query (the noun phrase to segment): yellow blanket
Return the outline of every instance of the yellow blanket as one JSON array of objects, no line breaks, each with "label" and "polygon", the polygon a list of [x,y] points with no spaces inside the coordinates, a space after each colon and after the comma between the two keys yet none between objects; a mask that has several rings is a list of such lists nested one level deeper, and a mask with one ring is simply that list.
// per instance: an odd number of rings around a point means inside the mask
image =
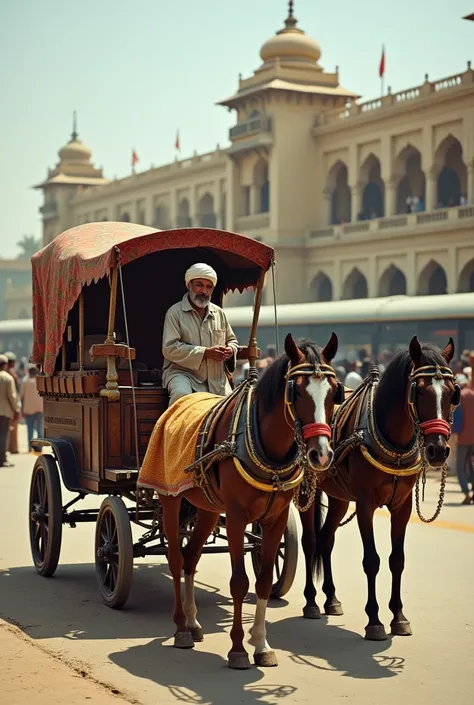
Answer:
[{"label": "yellow blanket", "polygon": [[206,416],[211,409],[222,400],[222,396],[205,393],[194,393],[178,400],[158,419],[153,430],[138,478],[138,486],[155,489],[160,495],[176,496],[188,489],[195,487],[194,473],[184,474],[184,468],[194,462],[197,440],[200,428]]}]

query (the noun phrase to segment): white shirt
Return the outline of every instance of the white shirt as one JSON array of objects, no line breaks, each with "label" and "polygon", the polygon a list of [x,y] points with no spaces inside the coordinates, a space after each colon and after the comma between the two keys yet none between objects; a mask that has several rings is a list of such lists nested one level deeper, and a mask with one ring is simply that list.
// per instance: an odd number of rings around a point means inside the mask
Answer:
[{"label": "white shirt", "polygon": [[352,371],[347,374],[345,379],[344,384],[347,388],[354,390],[363,382],[361,375],[354,371]]}]

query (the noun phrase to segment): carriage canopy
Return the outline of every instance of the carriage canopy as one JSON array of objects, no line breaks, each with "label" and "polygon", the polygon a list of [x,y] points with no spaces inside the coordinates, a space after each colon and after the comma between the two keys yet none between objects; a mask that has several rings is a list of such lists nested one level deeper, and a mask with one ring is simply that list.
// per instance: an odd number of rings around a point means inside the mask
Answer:
[{"label": "carriage canopy", "polygon": [[[189,250],[193,251],[194,261],[205,261],[210,259],[217,269],[221,291],[238,290],[256,286],[262,270],[267,271],[273,262],[274,252],[272,248],[248,237],[225,231],[205,228],[187,228],[162,231],[149,227],[128,223],[106,221],[86,224],[73,228],[58,236],[32,258],[33,294],[33,318],[34,340],[32,360],[41,365],[45,374],[49,375],[53,373],[57,355],[61,347],[69,312],[77,301],[84,287],[109,275],[112,268],[116,266],[118,257],[122,266],[154,253],[176,251],[175,265],[183,261],[183,272],[189,260]],[[157,278],[167,272],[156,272]],[[169,258],[164,269],[169,270]]]}]

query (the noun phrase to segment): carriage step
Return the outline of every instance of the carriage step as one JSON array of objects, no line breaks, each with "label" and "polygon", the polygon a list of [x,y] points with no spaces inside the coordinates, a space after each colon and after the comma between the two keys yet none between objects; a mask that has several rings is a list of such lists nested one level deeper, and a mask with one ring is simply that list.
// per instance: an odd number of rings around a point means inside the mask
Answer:
[{"label": "carriage step", "polygon": [[104,473],[105,479],[114,482],[119,482],[136,479],[139,473],[135,470],[121,469],[105,469]]}]

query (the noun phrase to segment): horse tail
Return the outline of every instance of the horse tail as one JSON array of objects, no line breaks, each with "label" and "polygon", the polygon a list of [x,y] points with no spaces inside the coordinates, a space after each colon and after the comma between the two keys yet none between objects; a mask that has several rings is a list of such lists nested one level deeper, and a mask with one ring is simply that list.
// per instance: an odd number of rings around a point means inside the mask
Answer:
[{"label": "horse tail", "polygon": [[322,489],[317,489],[314,500],[314,516],[313,521],[314,529],[314,533],[316,541],[316,550],[313,559],[313,574],[318,582],[322,576],[323,572],[323,566],[321,546],[321,539],[322,529],[324,522],[323,514],[322,493]]}]

